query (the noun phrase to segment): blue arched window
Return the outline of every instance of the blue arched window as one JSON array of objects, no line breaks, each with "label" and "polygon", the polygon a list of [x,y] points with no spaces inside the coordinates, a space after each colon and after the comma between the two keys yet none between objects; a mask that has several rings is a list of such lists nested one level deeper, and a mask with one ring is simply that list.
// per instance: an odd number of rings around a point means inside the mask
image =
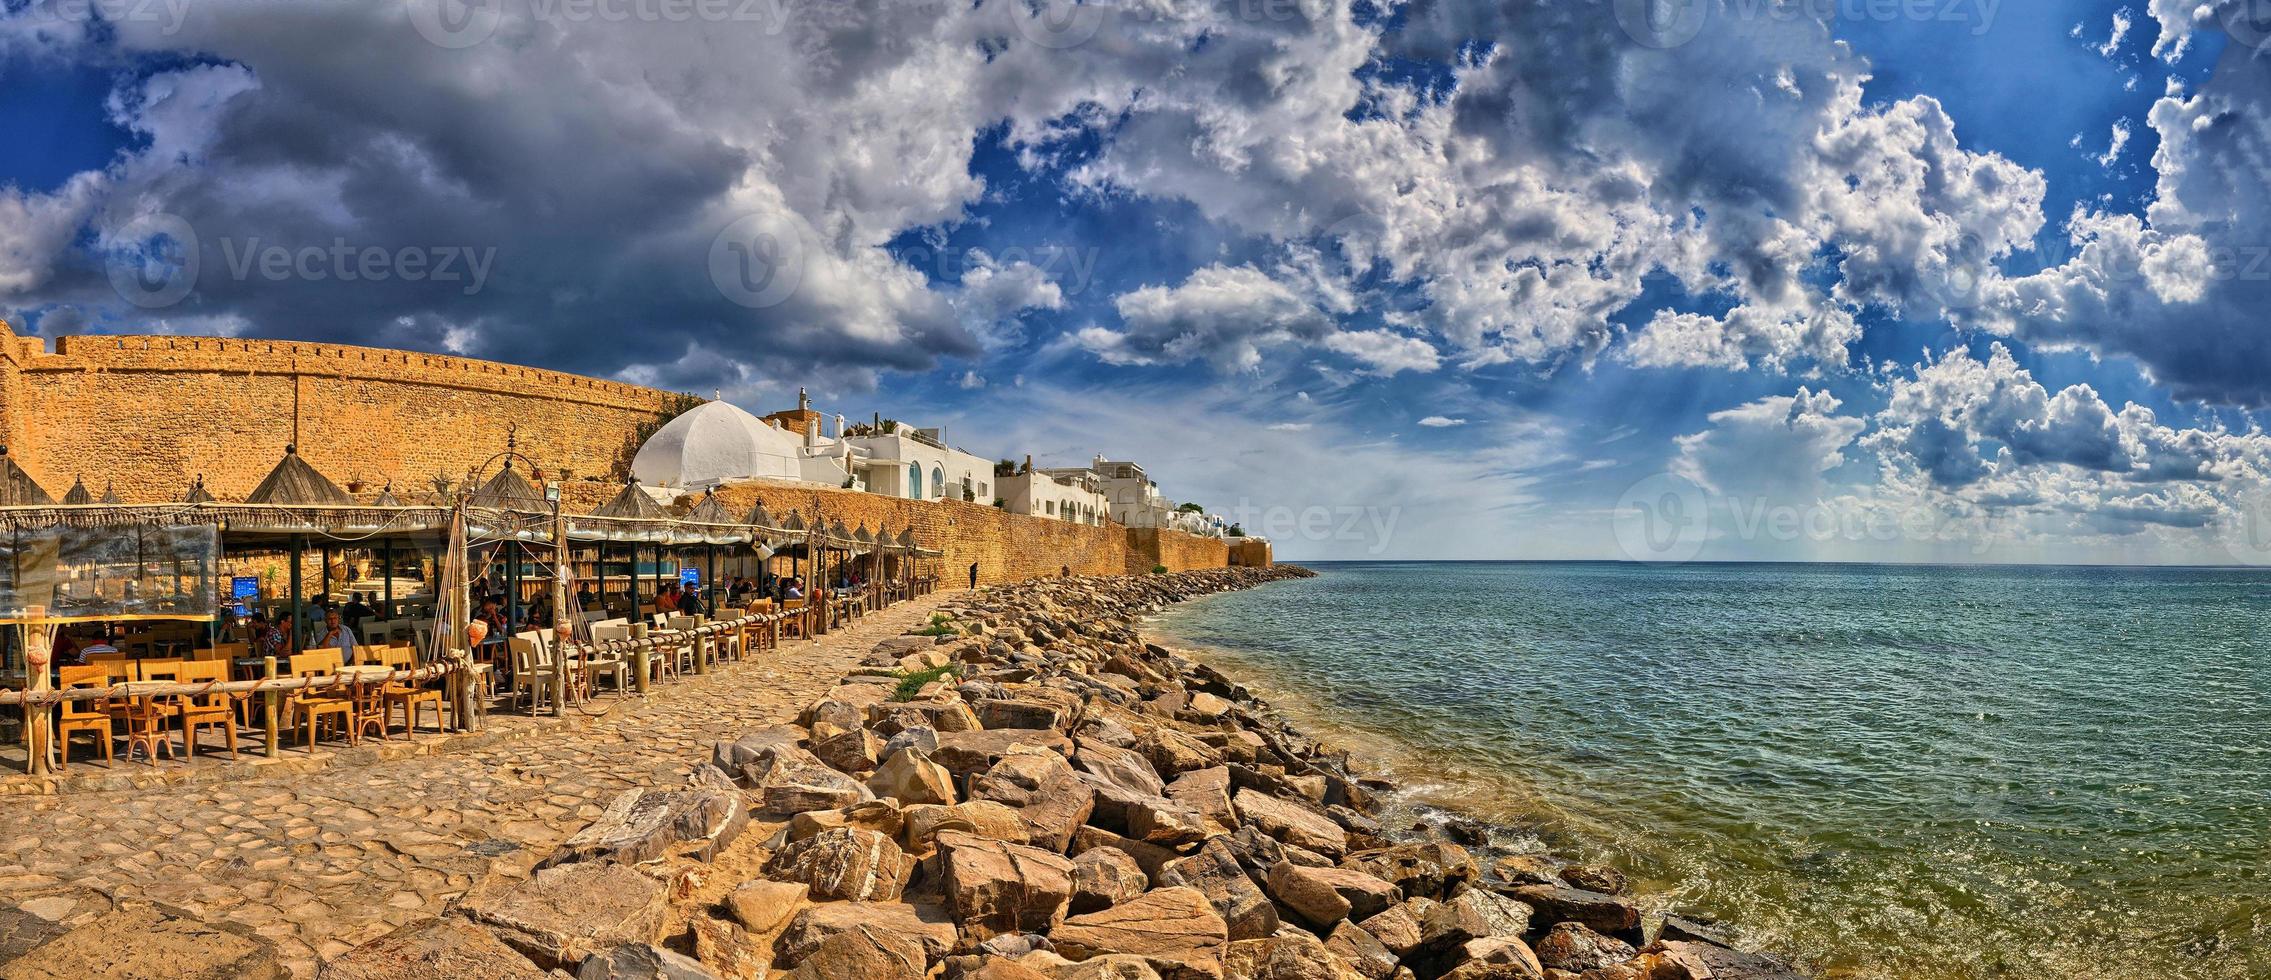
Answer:
[{"label": "blue arched window", "polygon": [[945,482],[943,472],[941,468],[934,466],[931,473],[931,482],[936,494],[943,497],[945,493]]},{"label": "blue arched window", "polygon": [[922,471],[919,463],[910,463],[908,467],[909,497],[915,499],[923,499],[923,480]]}]

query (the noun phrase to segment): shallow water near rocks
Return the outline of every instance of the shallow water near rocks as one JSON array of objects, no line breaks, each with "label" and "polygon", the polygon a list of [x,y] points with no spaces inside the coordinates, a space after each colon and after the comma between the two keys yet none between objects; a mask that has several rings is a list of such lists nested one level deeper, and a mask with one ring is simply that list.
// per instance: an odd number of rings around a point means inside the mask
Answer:
[{"label": "shallow water near rocks", "polygon": [[1727,919],[1744,942],[1797,958],[1829,977],[2015,979],[2120,976],[2212,980],[2271,976],[2271,573],[2238,570],[1558,563],[1320,563],[1321,577],[1203,598],[1166,611],[1149,628],[1167,642],[1189,645],[1308,726],[1406,786],[1406,797],[1511,825],[1563,853],[1616,863],[1663,902]]}]

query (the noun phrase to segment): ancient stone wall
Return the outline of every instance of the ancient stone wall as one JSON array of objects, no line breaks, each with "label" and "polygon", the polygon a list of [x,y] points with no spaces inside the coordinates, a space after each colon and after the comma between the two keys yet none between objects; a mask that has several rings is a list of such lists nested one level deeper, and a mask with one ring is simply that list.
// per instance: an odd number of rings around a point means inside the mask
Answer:
[{"label": "ancient stone wall", "polygon": [[1267,541],[1255,538],[1247,537],[1226,540],[1229,565],[1244,567],[1271,567],[1274,562],[1272,547]]},{"label": "ancient stone wall", "polygon": [[434,474],[457,477],[505,447],[507,425],[517,425],[521,449],[554,477],[563,467],[580,476],[605,470],[632,428],[661,408],[667,394],[653,389],[550,371],[453,357],[349,346],[225,338],[96,336],[58,338],[51,353],[37,338],[18,338],[0,327],[0,435],[19,463],[57,495],[80,474],[97,492],[108,481],[128,503],[177,499],[193,475],[202,473],[216,497],[240,498],[256,486],[294,436],[295,408],[302,456],[342,485],[358,476],[375,487],[391,479],[400,488],[423,487]]},{"label": "ancient stone wall", "polygon": [[1126,574],[1145,574],[1162,565],[1170,572],[1222,567],[1229,564],[1228,548],[1222,539],[1198,536],[1178,531],[1149,528],[1126,528],[1127,550],[1125,569]]}]

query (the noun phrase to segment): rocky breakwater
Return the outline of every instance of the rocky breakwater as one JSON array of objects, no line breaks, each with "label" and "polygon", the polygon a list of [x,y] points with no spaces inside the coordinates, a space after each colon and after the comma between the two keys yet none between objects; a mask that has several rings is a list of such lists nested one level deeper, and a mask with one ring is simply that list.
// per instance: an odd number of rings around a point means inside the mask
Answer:
[{"label": "rocky breakwater", "polygon": [[469,894],[448,918],[383,938],[329,965],[335,976],[457,975],[460,968],[501,976],[796,978],[806,980],[1683,980],[1796,977],[1779,962],[1719,945],[1692,922],[1646,922],[1616,872],[1535,855],[1487,855],[1420,828],[1394,832],[1375,821],[1374,794],[1387,788],[1352,775],[1345,758],[1276,719],[1266,705],[1210,667],[1142,640],[1137,619],[1169,602],[1309,573],[1284,567],[1119,578],[1040,581],[987,589],[943,610],[928,628],[878,644],[862,667],[788,723],[720,744],[678,785],[627,792],[528,878],[491,882]]}]

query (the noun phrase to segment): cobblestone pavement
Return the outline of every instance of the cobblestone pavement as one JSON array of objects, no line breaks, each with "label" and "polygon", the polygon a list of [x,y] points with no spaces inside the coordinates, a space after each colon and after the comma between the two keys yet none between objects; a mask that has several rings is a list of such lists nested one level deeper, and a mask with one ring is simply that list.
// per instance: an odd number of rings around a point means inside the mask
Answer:
[{"label": "cobblestone pavement", "polygon": [[311,773],[267,775],[143,789],[0,799],[0,897],[73,885],[180,906],[204,918],[234,920],[275,941],[295,976],[311,976],[318,962],[406,923],[431,916],[490,872],[519,875],[560,841],[599,814],[606,799],[626,787],[674,784],[714,741],[792,717],[882,639],[918,625],[949,593],[939,593],[885,610],[814,642],[797,641],[707,674],[664,683],[643,700],[622,701],[605,717],[579,727],[492,717],[493,722],[532,726],[520,737],[365,766],[339,763]]}]

